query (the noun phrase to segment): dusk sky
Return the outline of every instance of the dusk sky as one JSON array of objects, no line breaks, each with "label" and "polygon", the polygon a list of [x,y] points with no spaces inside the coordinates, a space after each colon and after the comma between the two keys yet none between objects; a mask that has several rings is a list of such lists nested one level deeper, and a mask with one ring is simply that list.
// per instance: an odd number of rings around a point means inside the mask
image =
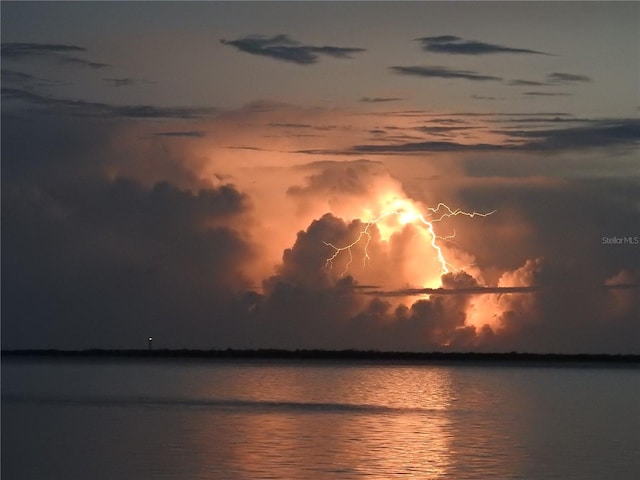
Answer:
[{"label": "dusk sky", "polygon": [[634,2],[338,2],[139,2],[1,2],[2,79],[2,348],[145,348],[151,335],[157,348],[267,348],[640,353],[640,3]]}]

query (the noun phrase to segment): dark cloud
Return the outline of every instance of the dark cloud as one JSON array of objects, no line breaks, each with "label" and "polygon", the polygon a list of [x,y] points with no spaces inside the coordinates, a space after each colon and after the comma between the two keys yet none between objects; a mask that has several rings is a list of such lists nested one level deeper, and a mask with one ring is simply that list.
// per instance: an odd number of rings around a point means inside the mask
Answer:
[{"label": "dark cloud", "polygon": [[192,138],[201,138],[206,136],[206,133],[202,131],[197,131],[180,131],[160,132],[154,133],[153,136],[160,137],[174,137],[181,138],[179,137]]},{"label": "dark cloud", "polygon": [[[525,183],[510,182],[469,184],[463,191],[463,200],[480,208],[484,205],[496,206],[498,213],[474,225],[474,238],[459,234],[461,248],[473,249],[479,269],[491,265],[512,271],[510,285],[539,287],[535,294],[501,295],[503,329],[497,336],[497,342],[490,345],[495,349],[511,345],[515,350],[576,352],[637,351],[640,347],[640,299],[637,286],[640,282],[640,249],[637,244],[609,245],[603,243],[603,236],[637,236],[635,225],[640,225],[640,212],[634,199],[639,198],[640,186],[636,178],[622,177],[607,179],[582,179]],[[524,258],[533,259],[518,269],[513,269]],[[503,157],[502,162],[506,169],[512,159]],[[512,235],[501,235],[502,228],[508,228]],[[478,162],[477,169],[487,168]],[[491,241],[478,242],[480,237]],[[601,159],[609,162],[608,154]]]},{"label": "dark cloud", "polygon": [[44,87],[61,85],[64,83],[35,76],[24,72],[3,68],[2,67],[1,73],[2,83],[6,85],[9,84],[18,88],[25,88],[25,89],[37,87]]},{"label": "dark cloud", "polygon": [[359,98],[359,102],[368,103],[382,103],[399,101],[404,100],[403,98],[395,97],[365,97],[367,96]]},{"label": "dark cloud", "polygon": [[313,126],[309,124],[294,123],[286,122],[274,122],[269,124],[269,126],[273,127],[290,128],[313,128]]},{"label": "dark cloud", "polygon": [[496,97],[490,96],[486,96],[473,94],[472,96],[471,94],[471,98],[477,100],[498,100],[498,98]]},{"label": "dark cloud", "polygon": [[[361,292],[364,294],[385,297],[399,297],[429,295],[481,295],[496,294],[500,295],[507,294],[522,294],[542,292],[551,290],[551,287],[535,286],[505,287],[496,287],[475,286],[464,288],[416,288],[386,291],[374,290]],[[626,283],[617,283],[613,284],[596,285],[592,288],[600,288],[608,290],[629,290],[636,289],[640,290],[640,284]],[[569,290],[572,287],[564,287]]]},{"label": "dark cloud", "polygon": [[476,41],[465,40],[459,37],[450,35],[443,35],[441,36],[423,37],[415,40],[422,44],[423,50],[435,53],[466,55],[475,55],[498,54],[504,53],[513,54],[527,54],[550,55],[544,52],[528,49],[516,48]]},{"label": "dark cloud", "polygon": [[97,117],[160,118],[174,118],[191,119],[204,117],[216,113],[217,109],[210,107],[163,107],[148,105],[113,105],[105,103],[70,99],[44,95],[23,89],[17,88],[3,87],[1,91],[3,99],[23,102],[28,105],[39,107],[53,114],[62,114],[80,116]]},{"label": "dark cloud", "polygon": [[386,175],[386,170],[382,163],[363,159],[345,162],[325,161],[308,163],[297,167],[298,169],[315,171],[306,178],[306,184],[302,186],[292,186],[287,191],[287,195],[294,197],[303,197],[307,196],[315,198],[319,197],[329,199],[337,195],[361,195],[367,193],[371,188],[371,179],[377,175]]},{"label": "dark cloud", "polygon": [[260,151],[271,151],[269,150],[257,147],[247,146],[230,146],[225,148],[240,150]]},{"label": "dark cloud", "polygon": [[[172,338],[176,345],[207,345],[211,338],[212,323],[224,309],[224,298],[247,284],[241,273],[241,266],[251,255],[251,248],[236,231],[216,223],[227,217],[241,214],[246,209],[244,196],[231,186],[189,192],[163,182],[148,189],[131,180],[80,182],[63,188],[4,184],[2,191],[3,229],[2,234],[3,252],[10,260],[3,263],[3,277],[12,279],[2,284],[3,345],[69,348],[77,347],[127,345],[151,334],[163,338]],[[203,343],[197,340],[204,335],[209,339]]]},{"label": "dark cloud", "polygon": [[94,69],[99,69],[111,66],[108,64],[90,61],[70,55],[68,53],[82,53],[86,52],[86,48],[73,45],[59,44],[19,43],[3,43],[0,50],[3,60],[25,61],[35,59],[45,59],[55,61],[56,63],[82,66]]},{"label": "dark cloud", "polygon": [[515,148],[523,150],[534,151],[558,150],[637,145],[640,140],[640,119],[620,119],[618,120],[594,121],[582,126],[541,130],[510,130],[502,132],[516,139],[524,139],[528,141]]},{"label": "dark cloud", "polygon": [[501,81],[503,78],[493,76],[483,75],[473,71],[465,70],[457,70],[441,66],[393,66],[388,68],[394,72],[403,75],[409,75],[430,78],[461,79],[476,81]]},{"label": "dark cloud", "polygon": [[318,62],[320,55],[324,55],[339,58],[351,58],[351,54],[364,52],[365,49],[360,48],[325,46],[317,46],[303,45],[284,34],[280,34],[272,37],[268,37],[260,35],[253,35],[230,41],[222,39],[221,43],[227,45],[231,45],[239,50],[250,54],[264,56],[301,65],[310,65]]},{"label": "dark cloud", "polygon": [[528,80],[516,79],[514,80],[510,80],[510,81],[506,83],[511,86],[548,86],[552,84],[545,82],[534,81]]},{"label": "dark cloud", "polygon": [[504,119],[498,119],[492,120],[492,123],[514,123],[512,124],[531,123],[592,123],[597,120],[585,118],[580,118],[569,116],[557,116],[543,117],[529,116],[520,118],[520,117]]},{"label": "dark cloud", "polygon": [[491,144],[466,144],[450,141],[423,141],[419,142],[411,142],[399,144],[379,145],[355,145],[349,151],[354,154],[383,154],[404,153],[437,152],[492,151],[502,150],[503,146]]},{"label": "dark cloud", "polygon": [[121,78],[103,78],[103,81],[115,87],[121,87],[132,86],[140,84],[150,84],[155,83],[147,80],[141,80],[128,77]]},{"label": "dark cloud", "polygon": [[69,116],[34,115],[27,120],[2,116],[2,208],[3,278],[2,293],[3,348],[132,348],[151,334],[177,347],[210,347],[229,315],[235,293],[244,291],[250,284],[243,272],[254,257],[254,249],[242,231],[243,222],[250,209],[249,198],[232,185],[212,187],[198,180],[188,168],[184,154],[179,155],[163,142],[145,139],[134,133],[123,131],[121,122],[107,122]]},{"label": "dark cloud", "polygon": [[555,72],[547,75],[548,82],[556,84],[581,83],[592,82],[591,78],[585,75],[565,73]]},{"label": "dark cloud", "polygon": [[[301,150],[296,153],[327,155],[325,154],[343,155],[412,154],[436,152],[525,152],[562,151],[614,147],[632,147],[638,144],[640,137],[640,120],[632,119],[602,120],[591,120],[581,119],[582,126],[568,126],[564,128],[520,130],[513,129],[493,131],[507,137],[507,141],[502,143],[463,143],[456,141],[412,141],[369,144],[359,144],[343,150]],[[412,128],[426,133],[437,134],[447,132],[436,127],[425,126]],[[573,122],[571,118],[556,120],[540,117],[539,122]],[[537,115],[533,115],[531,121],[537,120]],[[514,122],[522,122],[522,119],[515,119]]]},{"label": "dark cloud", "polygon": [[421,132],[428,133],[444,133],[463,130],[470,130],[478,128],[464,125],[426,125],[424,126],[416,127],[412,128]]},{"label": "dark cloud", "polygon": [[32,55],[55,54],[73,52],[83,52],[87,50],[85,48],[73,45],[61,44],[20,43],[2,43],[1,50],[2,55],[8,58],[19,58]]},{"label": "dark cloud", "polygon": [[572,94],[564,92],[547,92],[531,91],[529,92],[523,92],[522,95],[529,96],[547,96],[552,97],[557,96],[555,97],[562,96],[572,96]]}]

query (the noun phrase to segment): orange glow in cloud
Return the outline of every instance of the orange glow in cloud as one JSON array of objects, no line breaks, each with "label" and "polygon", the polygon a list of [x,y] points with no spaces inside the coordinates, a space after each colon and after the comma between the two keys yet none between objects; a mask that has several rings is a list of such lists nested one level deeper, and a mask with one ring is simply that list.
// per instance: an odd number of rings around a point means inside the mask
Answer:
[{"label": "orange glow in cloud", "polygon": [[[357,237],[350,243],[343,245],[335,245],[329,242],[323,242],[334,250],[333,254],[327,258],[326,267],[332,269],[335,260],[343,254],[349,257],[340,276],[348,274],[354,259],[354,247],[360,244],[363,248],[362,261],[365,267],[372,259],[368,249],[372,238],[372,229],[377,229],[381,242],[388,245],[408,233],[413,237],[403,243],[404,249],[403,261],[394,265],[397,271],[404,279],[407,285],[420,288],[432,288],[441,286],[440,279],[441,275],[457,270],[447,259],[440,242],[451,240],[455,233],[447,236],[438,236],[434,229],[434,224],[455,216],[482,217],[490,215],[495,212],[469,212],[451,208],[442,202],[434,208],[420,209],[418,203],[397,192],[386,192],[376,198],[374,204],[362,210],[361,218],[364,224]],[[434,273],[434,263],[437,267]]]}]

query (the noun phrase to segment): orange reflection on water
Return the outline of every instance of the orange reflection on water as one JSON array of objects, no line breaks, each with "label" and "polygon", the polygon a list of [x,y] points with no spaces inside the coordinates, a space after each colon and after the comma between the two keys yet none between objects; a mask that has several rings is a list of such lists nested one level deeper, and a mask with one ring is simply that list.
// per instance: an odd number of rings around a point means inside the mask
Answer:
[{"label": "orange reflection on water", "polygon": [[[204,416],[207,426],[202,430],[204,443],[211,446],[210,459],[219,458],[220,434],[223,429],[230,435],[224,440],[225,469],[244,478],[312,478],[364,476],[372,478],[389,478],[398,475],[410,478],[439,478],[447,475],[451,462],[452,431],[448,411],[454,399],[450,374],[447,369],[434,368],[426,369],[401,366],[382,367],[368,366],[305,366],[296,368],[270,367],[254,369],[249,378],[239,379],[240,391],[236,391],[237,396],[246,400],[236,406],[230,404],[224,415]],[[269,379],[270,386],[256,378]],[[255,370],[263,372],[255,377]]]}]

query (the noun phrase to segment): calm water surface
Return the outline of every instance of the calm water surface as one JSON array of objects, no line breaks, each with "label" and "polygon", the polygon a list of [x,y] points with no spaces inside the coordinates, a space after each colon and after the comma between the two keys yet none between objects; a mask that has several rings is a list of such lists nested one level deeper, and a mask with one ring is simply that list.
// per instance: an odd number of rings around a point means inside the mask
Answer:
[{"label": "calm water surface", "polygon": [[409,478],[426,479],[636,479],[640,469],[640,369],[628,368],[381,364],[377,363],[214,361],[31,361],[9,359],[2,363],[2,479],[349,479],[354,478],[377,479]]}]

